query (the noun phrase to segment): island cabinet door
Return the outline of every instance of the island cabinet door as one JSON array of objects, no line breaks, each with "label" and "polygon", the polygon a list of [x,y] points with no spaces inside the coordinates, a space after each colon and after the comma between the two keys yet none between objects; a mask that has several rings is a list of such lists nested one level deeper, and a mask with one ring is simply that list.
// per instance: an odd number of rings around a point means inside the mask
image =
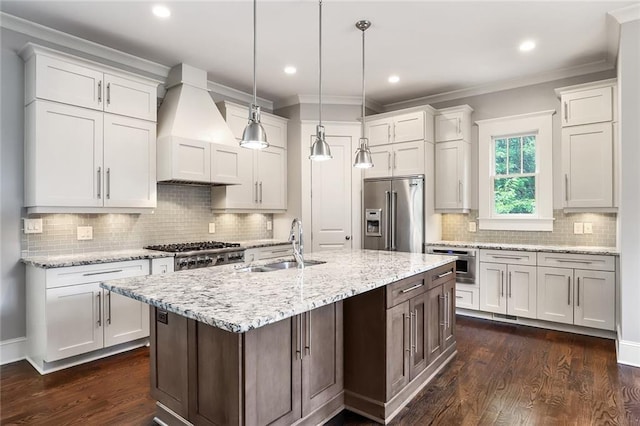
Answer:
[{"label": "island cabinet door", "polygon": [[263,425],[290,425],[301,418],[302,409],[301,386],[302,355],[304,354],[303,339],[302,314],[245,333],[244,344],[245,357],[244,362],[244,409],[245,419],[244,423],[248,426]]},{"label": "island cabinet door", "polygon": [[427,344],[428,336],[427,332],[428,322],[428,297],[426,292],[421,294],[410,299],[410,335],[409,339],[410,343],[410,379],[413,380],[419,373],[425,369],[428,363],[428,349]]},{"label": "island cabinet door", "polygon": [[444,308],[443,317],[445,318],[444,323],[442,326],[443,332],[443,336],[442,341],[445,349],[451,346],[456,341],[455,330],[455,323],[456,319],[455,314],[455,302],[456,300],[455,279],[451,279],[442,285],[444,300]]},{"label": "island cabinet door", "polygon": [[304,326],[304,354],[302,360],[302,413],[303,417],[329,402],[343,391],[343,302],[339,302],[315,309],[302,315]]},{"label": "island cabinet door", "polygon": [[156,400],[184,418],[188,418],[188,364],[187,355],[188,351],[187,344],[187,321],[185,317],[164,311],[158,308],[151,308],[150,313],[150,360],[151,394]]},{"label": "island cabinet door", "polygon": [[444,323],[443,314],[444,316],[444,303],[441,286],[438,286],[431,289],[426,293],[428,301],[427,310],[427,348],[428,364],[430,364],[443,352],[443,339],[442,326]]},{"label": "island cabinet door", "polygon": [[410,301],[406,301],[387,310],[387,321],[386,338],[387,346],[386,375],[387,381],[386,391],[387,402],[410,382],[410,323],[411,319],[410,310]]}]

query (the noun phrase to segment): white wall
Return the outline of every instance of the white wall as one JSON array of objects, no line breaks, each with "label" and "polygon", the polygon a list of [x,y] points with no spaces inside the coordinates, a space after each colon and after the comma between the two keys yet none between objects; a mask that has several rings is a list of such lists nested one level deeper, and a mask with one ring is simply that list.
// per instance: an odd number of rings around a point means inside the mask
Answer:
[{"label": "white wall", "polygon": [[622,24],[618,63],[618,79],[621,111],[620,118],[621,160],[622,177],[621,184],[621,201],[619,217],[620,223],[620,263],[621,267],[620,276],[620,321],[618,356],[619,362],[640,366],[640,222],[640,131],[640,20]]}]

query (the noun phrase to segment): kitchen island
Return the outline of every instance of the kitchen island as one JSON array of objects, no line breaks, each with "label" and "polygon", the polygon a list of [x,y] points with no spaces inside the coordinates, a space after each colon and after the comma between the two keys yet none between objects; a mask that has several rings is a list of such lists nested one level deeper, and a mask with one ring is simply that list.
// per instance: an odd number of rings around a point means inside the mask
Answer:
[{"label": "kitchen island", "polygon": [[247,266],[259,267],[274,260],[245,265],[232,265],[106,282],[101,286],[111,291],[148,303],[154,307],[151,311],[151,366],[152,394],[158,401],[158,420],[170,424],[190,423],[211,425],[318,424],[330,418],[345,407],[383,423],[387,422],[455,355],[455,265],[453,257],[418,254],[362,250],[340,250],[308,254],[304,260],[324,262],[301,270],[295,268],[265,272],[246,271]]}]

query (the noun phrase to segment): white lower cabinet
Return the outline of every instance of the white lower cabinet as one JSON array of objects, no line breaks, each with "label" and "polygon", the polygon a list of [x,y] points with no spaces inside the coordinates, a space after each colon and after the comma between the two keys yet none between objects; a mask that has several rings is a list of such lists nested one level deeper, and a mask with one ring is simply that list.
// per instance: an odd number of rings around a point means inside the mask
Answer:
[{"label": "white lower cabinet", "polygon": [[496,263],[480,262],[480,310],[484,311],[536,319],[536,267],[528,265],[517,265]]},{"label": "white lower cabinet", "polygon": [[107,280],[149,275],[150,268],[155,273],[173,272],[173,258],[129,261],[45,269],[29,265],[27,269],[27,333],[28,341],[27,358],[42,374],[82,362],[76,358],[66,366],[64,359],[87,354],[90,359],[107,355],[112,352],[93,352],[149,337],[149,308],[146,304],[101,288],[100,284]]}]

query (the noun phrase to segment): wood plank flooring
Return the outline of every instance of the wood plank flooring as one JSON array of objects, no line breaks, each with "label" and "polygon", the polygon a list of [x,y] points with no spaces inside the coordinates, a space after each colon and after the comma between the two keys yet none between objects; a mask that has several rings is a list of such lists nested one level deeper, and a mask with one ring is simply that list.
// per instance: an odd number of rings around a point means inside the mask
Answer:
[{"label": "wood plank flooring", "polygon": [[[396,425],[640,425],[640,369],[616,364],[614,342],[609,340],[473,319],[457,317],[458,356],[392,421]],[[149,393],[149,364],[148,349],[143,348],[41,377],[25,360],[0,368],[0,424],[58,425],[67,424],[102,425],[151,425],[155,408]],[[344,412],[331,421],[331,425],[371,425],[376,424],[354,414]]]}]

